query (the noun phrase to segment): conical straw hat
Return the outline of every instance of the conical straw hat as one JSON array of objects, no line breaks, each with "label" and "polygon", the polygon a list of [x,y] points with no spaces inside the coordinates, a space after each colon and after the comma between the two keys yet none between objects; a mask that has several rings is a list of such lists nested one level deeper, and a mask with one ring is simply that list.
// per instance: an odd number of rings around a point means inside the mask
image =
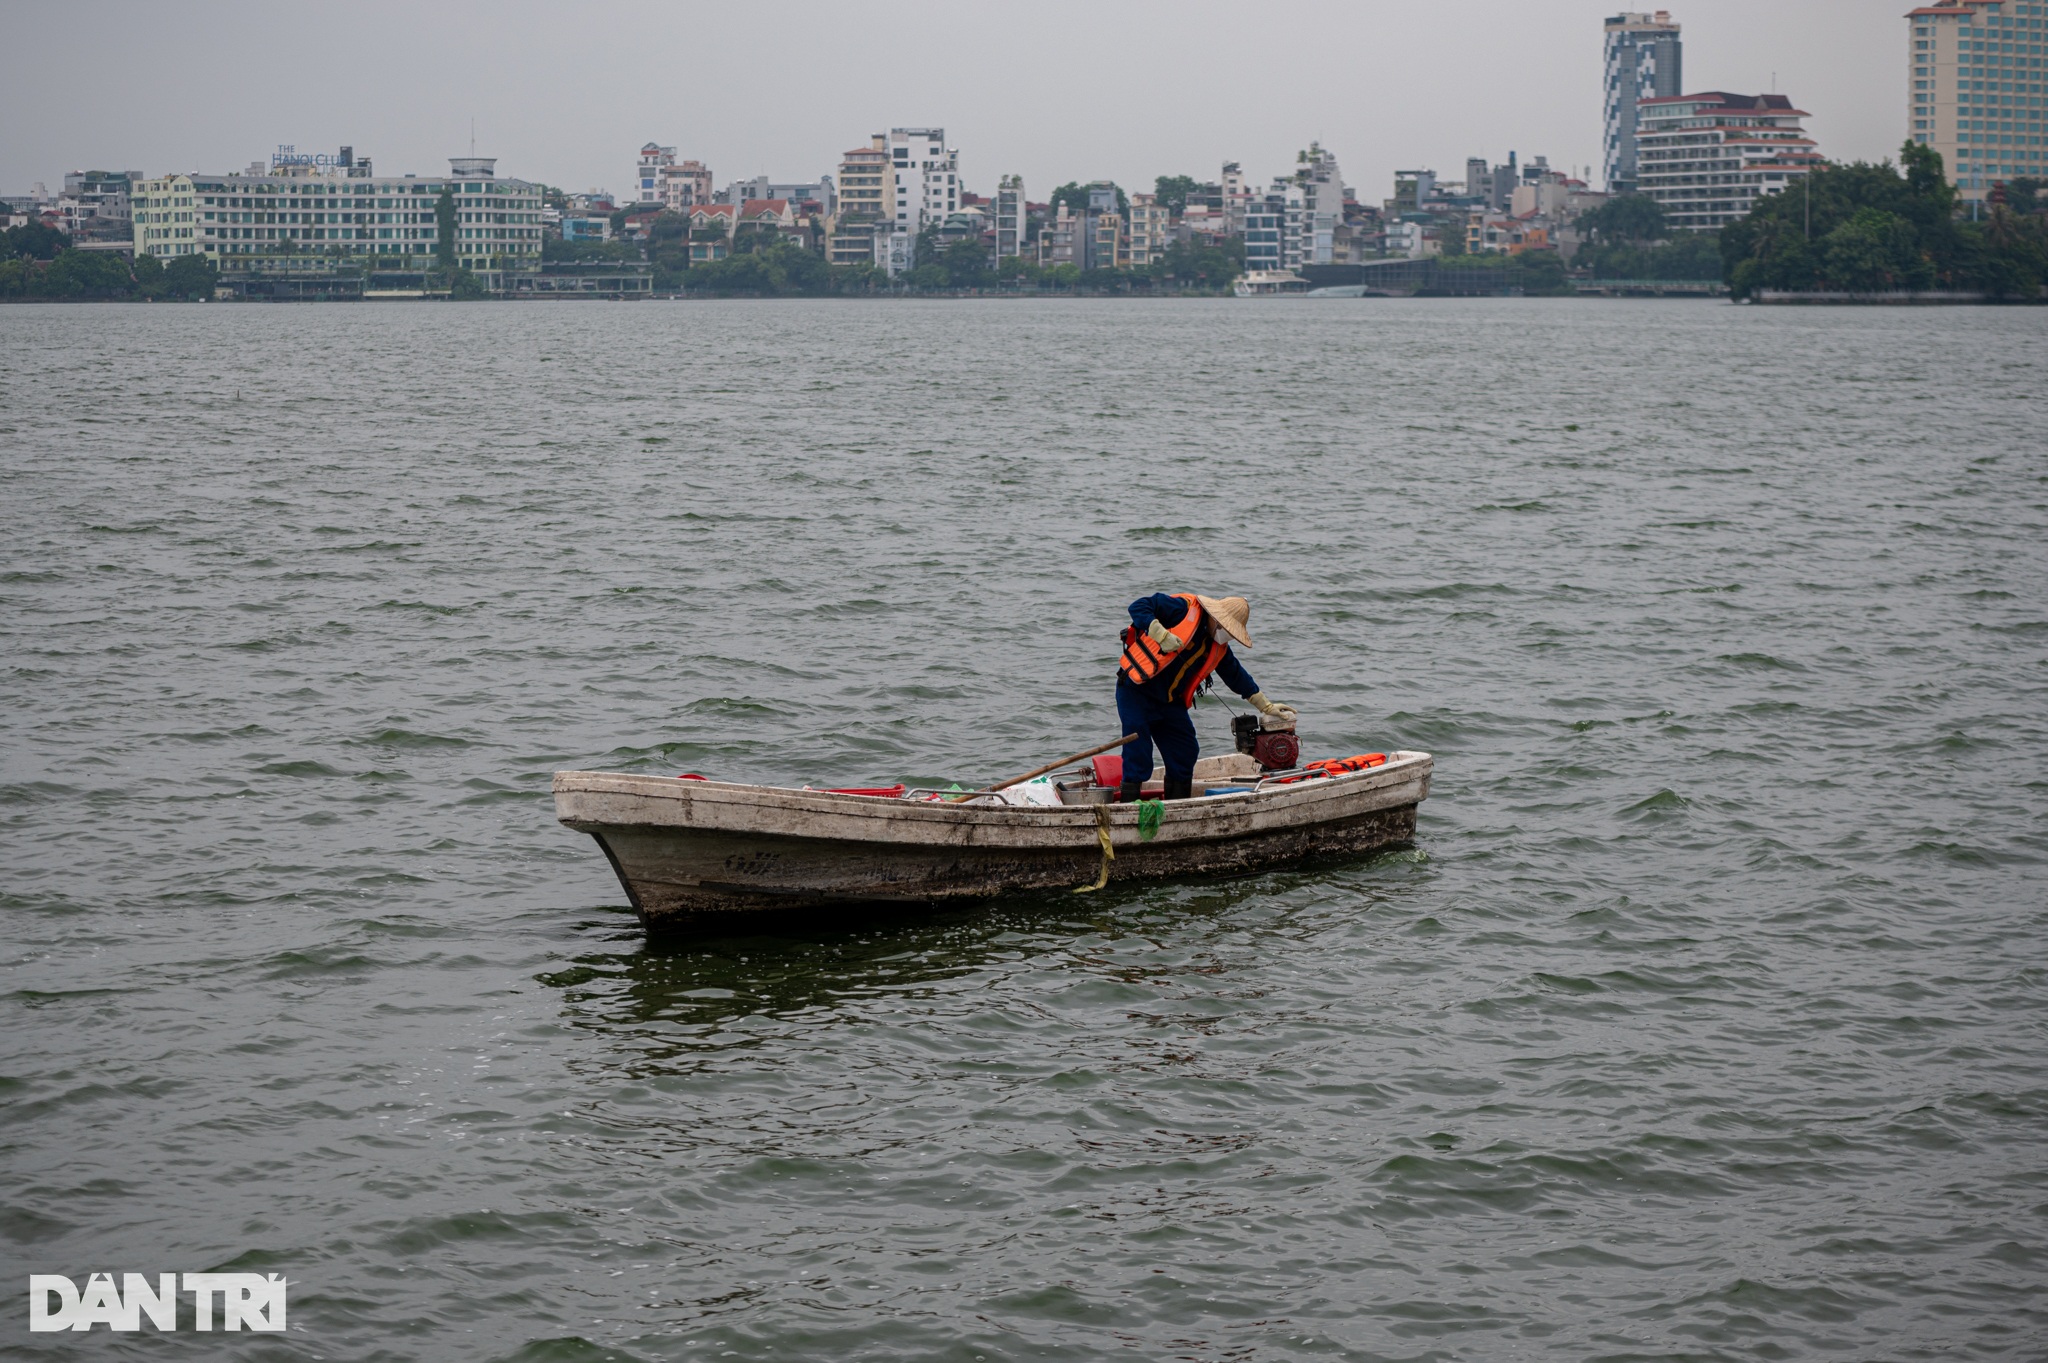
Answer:
[{"label": "conical straw hat", "polygon": [[1248,630],[1249,602],[1244,598],[1235,596],[1219,598],[1197,595],[1197,600],[1205,612],[1215,620],[1237,642],[1247,647],[1251,646]]}]

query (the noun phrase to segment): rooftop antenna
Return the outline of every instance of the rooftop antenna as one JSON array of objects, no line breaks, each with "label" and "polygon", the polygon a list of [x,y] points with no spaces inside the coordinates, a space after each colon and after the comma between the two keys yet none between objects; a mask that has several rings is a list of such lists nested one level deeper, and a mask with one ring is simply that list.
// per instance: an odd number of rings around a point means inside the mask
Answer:
[{"label": "rooftop antenna", "polygon": [[469,149],[472,159],[475,155],[475,123],[474,116],[472,116],[471,123],[470,145]]}]

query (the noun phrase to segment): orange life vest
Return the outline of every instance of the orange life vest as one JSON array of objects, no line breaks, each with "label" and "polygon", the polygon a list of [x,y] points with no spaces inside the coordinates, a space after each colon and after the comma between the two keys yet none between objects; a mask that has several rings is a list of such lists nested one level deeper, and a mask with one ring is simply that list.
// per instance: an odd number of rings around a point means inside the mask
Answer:
[{"label": "orange life vest", "polygon": [[[1163,627],[1181,641],[1182,647],[1171,653],[1164,652],[1148,633],[1127,626],[1123,632],[1124,648],[1120,662],[1120,673],[1134,685],[1143,685],[1163,675],[1167,677],[1169,695],[1187,707],[1193,706],[1196,691],[1217,667],[1227,651],[1227,646],[1208,637],[1206,614],[1193,594],[1175,594],[1188,607],[1179,625]],[[1197,640],[1207,640],[1206,647],[1197,647]]]},{"label": "orange life vest", "polygon": [[1334,775],[1383,766],[1388,760],[1384,753],[1369,753],[1341,759],[1325,759],[1303,764],[1303,770],[1322,770]]}]

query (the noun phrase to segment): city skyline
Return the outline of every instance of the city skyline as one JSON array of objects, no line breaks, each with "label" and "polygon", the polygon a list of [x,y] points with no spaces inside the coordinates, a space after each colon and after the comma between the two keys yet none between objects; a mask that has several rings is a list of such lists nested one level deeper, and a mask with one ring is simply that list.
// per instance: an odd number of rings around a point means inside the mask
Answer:
[{"label": "city skyline", "polygon": [[[401,12],[416,42],[377,45],[370,57],[335,48],[316,21],[240,4],[208,6],[209,22],[159,30],[111,23],[118,6],[84,13],[123,79],[78,100],[72,69],[37,58],[77,34],[52,11],[19,14],[1,70],[17,110],[0,155],[0,190],[16,194],[75,169],[233,171],[287,143],[321,151],[349,143],[387,173],[428,172],[475,143],[509,173],[573,190],[602,187],[624,196],[631,150],[652,139],[709,164],[720,183],[762,175],[791,179],[833,173],[844,150],[882,128],[923,122],[947,127],[966,189],[992,195],[1002,174],[1021,174],[1034,200],[1066,180],[1110,179],[1140,189],[1162,173],[1213,177],[1221,160],[1238,160],[1255,181],[1289,169],[1311,139],[1335,151],[1362,197],[1377,197],[1397,167],[1427,165],[1456,180],[1468,155],[1547,154],[1554,165],[1601,178],[1601,20],[1626,6],[1470,0],[1453,14],[1391,5],[1298,5],[1282,16],[1318,39],[1288,70],[1253,68],[1199,8],[1096,13],[1079,47],[1059,5],[1023,25],[902,5],[814,12],[814,22],[778,24],[769,52],[757,26],[730,12],[623,8],[602,34],[635,33],[635,52],[691,51],[701,76],[637,75],[614,44],[564,28],[556,11],[515,6],[492,9],[487,42],[457,15]],[[1908,126],[1896,83],[1904,11],[1845,0],[1806,0],[1794,14],[1760,0],[1695,0],[1672,10],[1685,29],[1687,87],[1793,93],[1831,159],[1875,159],[1894,154]],[[192,72],[219,61],[218,32],[260,23],[287,55],[244,64],[227,82],[193,82]],[[850,73],[908,62],[902,81],[853,80]],[[746,95],[764,83],[785,88],[772,102]],[[901,55],[897,39],[915,33],[914,58]]]}]

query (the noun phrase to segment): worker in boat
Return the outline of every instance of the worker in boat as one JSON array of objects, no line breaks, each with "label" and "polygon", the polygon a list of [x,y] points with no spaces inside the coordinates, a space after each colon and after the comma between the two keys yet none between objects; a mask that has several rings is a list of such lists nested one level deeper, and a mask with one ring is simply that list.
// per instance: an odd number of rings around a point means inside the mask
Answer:
[{"label": "worker in boat", "polygon": [[1152,748],[1156,742],[1165,766],[1164,797],[1169,800],[1189,798],[1200,745],[1188,710],[1212,673],[1262,714],[1294,721],[1294,708],[1269,700],[1230,649],[1231,639],[1249,648],[1248,603],[1243,597],[1214,598],[1186,593],[1157,593],[1131,603],[1116,685],[1117,706],[1124,733],[1136,735],[1122,750],[1121,802],[1136,801],[1153,768]]}]

